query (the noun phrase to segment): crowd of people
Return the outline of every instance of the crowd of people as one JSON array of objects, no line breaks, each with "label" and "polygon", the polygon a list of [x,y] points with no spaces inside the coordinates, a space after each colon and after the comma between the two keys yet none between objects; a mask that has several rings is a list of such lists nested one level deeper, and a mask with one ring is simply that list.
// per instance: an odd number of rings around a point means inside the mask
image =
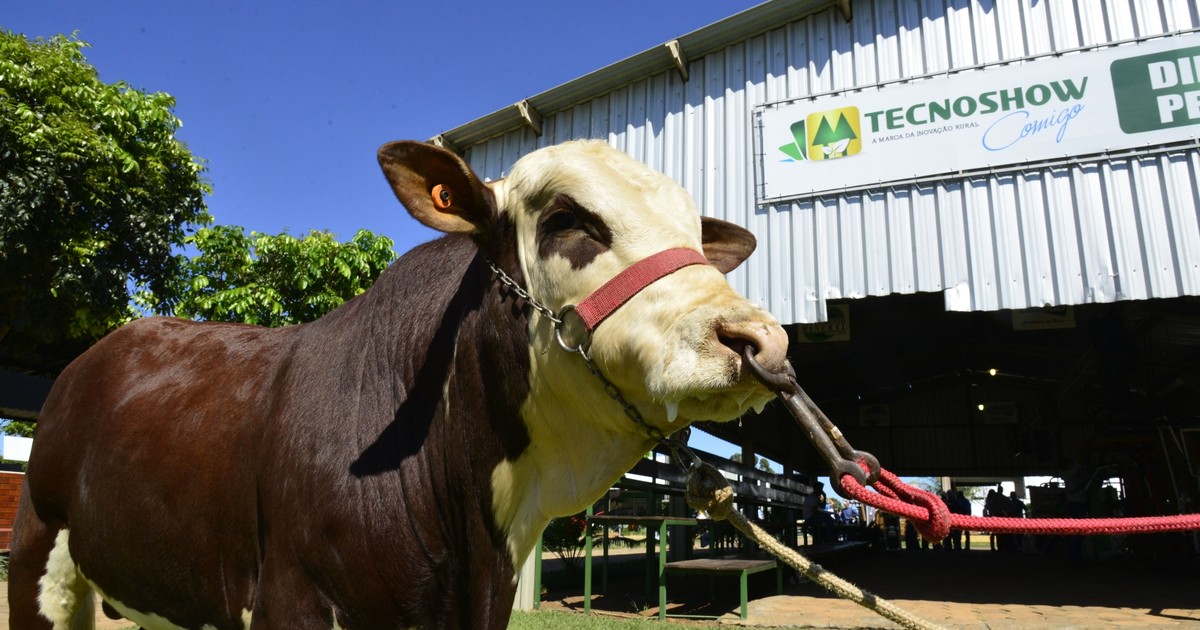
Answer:
[{"label": "crowd of people", "polygon": [[874,511],[853,501],[831,501],[826,494],[823,484],[817,482],[815,491],[806,497],[803,509],[803,531],[813,544],[835,542],[850,536],[850,530],[865,528],[867,523],[873,520]]},{"label": "crowd of people", "polygon": [[[967,530],[951,529],[949,536],[937,544],[933,544],[919,536],[912,521],[906,523],[904,531],[905,548],[910,550],[925,549],[937,549],[951,551],[967,550],[971,548],[971,532]],[[1026,516],[1026,506],[1018,497],[1015,491],[1006,496],[1001,488],[989,489],[984,502],[983,516],[1023,518]],[[940,494],[941,499],[951,513],[970,516],[973,512],[973,505],[961,490],[950,489]],[[1012,534],[989,534],[989,546],[992,551],[1020,551],[1020,536]]]}]

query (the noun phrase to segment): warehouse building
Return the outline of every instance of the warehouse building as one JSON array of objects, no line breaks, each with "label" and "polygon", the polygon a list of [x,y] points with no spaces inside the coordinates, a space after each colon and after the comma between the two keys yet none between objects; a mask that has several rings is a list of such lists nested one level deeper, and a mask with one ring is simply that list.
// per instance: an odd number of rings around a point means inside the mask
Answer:
[{"label": "warehouse building", "polygon": [[[1200,164],[1200,10],[1190,1],[1132,0],[1123,3],[966,0],[959,2],[773,0],[455,128],[432,140],[461,154],[481,176],[499,179],[518,158],[538,148],[577,138],[601,138],[677,180],[693,195],[702,213],[746,226],[758,237],[758,251],[729,277],[736,288],[777,315],[792,336],[792,359],[802,384],[857,448],[875,453],[887,468],[904,475],[947,475],[969,482],[1036,475],[1061,476],[1076,464],[1125,482],[1119,508],[1094,497],[1095,511],[1165,514],[1196,510],[1200,487]],[[795,471],[825,474],[823,463],[781,408],[769,407],[759,419],[702,428]],[[1194,537],[1179,535],[1164,545],[1193,550]]]}]

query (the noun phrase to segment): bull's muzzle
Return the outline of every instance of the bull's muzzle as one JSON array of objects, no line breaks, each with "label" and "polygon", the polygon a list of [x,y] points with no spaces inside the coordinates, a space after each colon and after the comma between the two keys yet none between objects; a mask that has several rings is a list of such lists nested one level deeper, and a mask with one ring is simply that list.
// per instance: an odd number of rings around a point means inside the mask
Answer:
[{"label": "bull's muzzle", "polygon": [[752,348],[751,353],[757,363],[769,372],[780,373],[786,370],[788,339],[786,333],[778,323],[756,320],[731,322],[719,322],[714,329],[717,339],[722,345],[730,349],[740,360],[747,348]]}]

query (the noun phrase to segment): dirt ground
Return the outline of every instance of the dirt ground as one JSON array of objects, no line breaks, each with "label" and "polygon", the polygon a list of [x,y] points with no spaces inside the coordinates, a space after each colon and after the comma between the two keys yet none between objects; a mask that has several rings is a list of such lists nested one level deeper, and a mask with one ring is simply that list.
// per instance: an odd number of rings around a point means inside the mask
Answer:
[{"label": "dirt ground", "polygon": [[[929,621],[951,628],[979,629],[1148,628],[1200,628],[1200,566],[1194,558],[1176,563],[1138,564],[1122,560],[1073,562],[1039,555],[972,550],[968,552],[863,550],[852,554],[819,560],[825,568]],[[759,627],[805,627],[834,629],[895,628],[895,624],[860,606],[836,598],[814,584],[788,579],[782,597],[775,594],[773,573],[751,576],[749,616],[745,623],[737,618],[737,581],[730,577],[711,584],[703,577],[673,577],[668,586],[668,613],[720,615],[720,620],[683,622],[691,626],[740,624]],[[624,551],[605,594],[594,595],[593,607],[597,614],[627,617],[657,618],[657,594],[647,597],[645,576],[641,571],[641,552]],[[542,609],[583,611],[582,571],[568,579],[552,568],[545,581],[551,586],[543,600]],[[128,628],[128,621],[113,622],[97,614],[98,630]],[[7,629],[7,597],[0,599],[0,630]],[[599,589],[599,571],[597,567],[595,585]]]},{"label": "dirt ground", "polygon": [[[819,561],[826,569],[930,621],[952,628],[990,629],[1011,628],[1200,628],[1200,566],[1195,559],[1173,564],[1140,565],[1122,560],[1072,562],[1040,555],[973,550],[964,552],[863,550],[853,554]],[[720,579],[711,586],[705,577],[673,577],[668,584],[668,614],[722,614],[720,623],[775,627],[858,628],[896,628],[895,624],[856,604],[840,600],[810,582],[786,581],[784,596],[775,595],[773,573],[751,576],[749,616],[745,623],[737,619],[737,578]],[[610,581],[608,594],[594,596],[593,609],[605,615],[657,617],[657,593],[647,599],[644,576],[639,575]],[[578,588],[563,586],[547,593],[542,608],[583,611],[581,575]]]}]

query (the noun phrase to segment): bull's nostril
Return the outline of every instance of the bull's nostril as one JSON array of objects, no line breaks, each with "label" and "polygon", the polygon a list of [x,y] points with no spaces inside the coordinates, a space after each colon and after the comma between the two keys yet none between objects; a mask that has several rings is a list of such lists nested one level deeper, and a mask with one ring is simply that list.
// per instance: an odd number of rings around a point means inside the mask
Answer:
[{"label": "bull's nostril", "polygon": [[742,338],[734,337],[718,333],[717,338],[720,344],[730,349],[735,354],[739,356],[743,355],[747,347],[754,348],[754,354],[758,354],[758,348],[754,344],[747,340]]},{"label": "bull's nostril", "polygon": [[778,324],[759,321],[741,321],[739,322],[719,322],[714,329],[718,342],[740,357],[749,350],[752,356],[769,371],[778,371],[786,360],[787,336]]}]

